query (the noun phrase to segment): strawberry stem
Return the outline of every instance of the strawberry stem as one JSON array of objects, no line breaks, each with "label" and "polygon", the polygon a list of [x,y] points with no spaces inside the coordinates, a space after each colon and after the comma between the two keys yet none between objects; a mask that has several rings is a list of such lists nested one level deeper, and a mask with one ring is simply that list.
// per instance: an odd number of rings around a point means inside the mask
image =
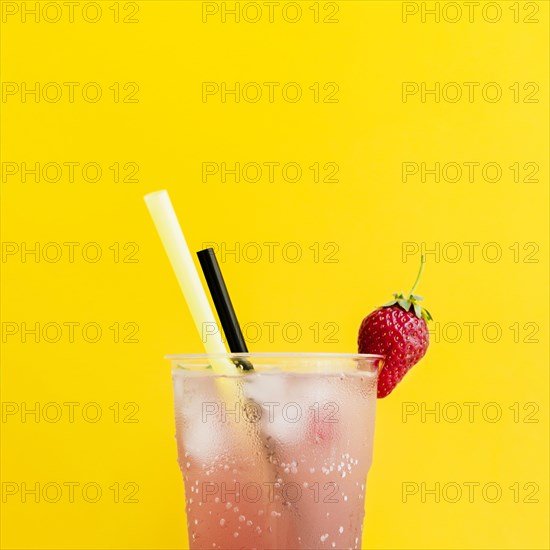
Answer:
[{"label": "strawberry stem", "polygon": [[424,268],[425,260],[425,256],[421,254],[421,263],[419,271],[417,277],[409,294],[409,296],[412,296],[417,287],[421,277]]}]

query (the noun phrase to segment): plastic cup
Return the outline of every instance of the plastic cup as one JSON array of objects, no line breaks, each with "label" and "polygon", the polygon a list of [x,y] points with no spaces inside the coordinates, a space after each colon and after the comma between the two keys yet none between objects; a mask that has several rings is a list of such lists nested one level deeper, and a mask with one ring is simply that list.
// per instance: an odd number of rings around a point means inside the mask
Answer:
[{"label": "plastic cup", "polygon": [[[248,373],[218,374],[210,365],[221,357],[204,354],[171,356],[174,394],[178,459],[184,480],[189,549],[269,549],[276,550],[361,548],[367,475],[371,464],[375,418],[377,376],[383,360],[382,356],[354,354],[249,353],[225,355],[225,359],[247,359],[255,368]],[[222,395],[218,390],[220,383],[231,388]]]}]

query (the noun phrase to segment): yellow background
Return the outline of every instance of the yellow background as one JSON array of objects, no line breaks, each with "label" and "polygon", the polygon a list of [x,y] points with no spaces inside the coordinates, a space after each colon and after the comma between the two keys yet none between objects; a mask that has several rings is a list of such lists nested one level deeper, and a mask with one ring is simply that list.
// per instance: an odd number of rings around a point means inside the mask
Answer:
[{"label": "yellow background", "polygon": [[[362,318],[396,291],[407,290],[417,271],[419,253],[402,258],[402,243],[461,244],[463,257],[454,263],[449,245],[444,256],[429,255],[420,291],[445,337],[433,338],[429,353],[389,398],[379,402],[373,466],[369,478],[363,547],[381,549],[548,549],[548,2],[519,2],[517,24],[511,2],[499,2],[502,18],[489,24],[478,8],[471,23],[465,13],[457,24],[413,15],[404,24],[401,1],[338,1],[338,23],[314,23],[313,2],[301,2],[303,18],[291,25],[276,10],[274,23],[221,22],[219,14],[202,23],[200,1],[138,1],[137,23],[114,23],[113,1],[99,2],[103,15],[96,24],[82,20],[80,2],[70,23],[66,11],[58,23],[22,21],[19,13],[2,22],[2,82],[80,82],[73,104],[64,96],[57,104],[13,94],[2,102],[2,161],[16,163],[97,162],[104,172],[96,184],[84,181],[77,170],[74,182],[22,181],[18,174],[2,182],[2,242],[7,243],[80,243],[73,264],[65,253],[57,264],[13,254],[2,262],[2,323],[98,323],[104,332],[98,343],[86,343],[78,329],[72,343],[65,332],[57,344],[7,335],[2,346],[2,402],[18,404],[80,402],[72,424],[65,413],[57,423],[9,414],[2,424],[2,481],[16,483],[98,482],[104,494],[95,505],[77,495],[74,502],[22,502],[20,495],[8,496],[2,506],[2,549],[174,549],[186,547],[183,487],[176,461],[170,373],[165,353],[201,351],[201,344],[141,197],[156,189],[168,188],[193,251],[206,242],[259,243],[265,253],[257,263],[228,256],[222,266],[242,323],[298,323],[304,334],[295,344],[278,331],[270,342],[266,332],[250,348],[255,351],[356,351],[356,331]],[[258,101],[201,100],[201,82],[299,82],[305,95],[298,103]],[[401,180],[402,162],[497,162],[504,170],[500,182],[474,181]],[[201,163],[298,162],[304,171],[301,181],[221,182],[219,176],[202,183]],[[481,82],[473,103],[400,98],[402,82]],[[461,499],[410,496],[403,502],[403,482],[431,488],[457,482],[465,491]],[[294,264],[279,254],[270,263],[263,242],[299,243],[304,257]],[[315,103],[309,85],[338,82],[338,103]],[[339,182],[313,182],[309,165],[337,162]],[[137,322],[139,343],[115,343],[110,325]],[[110,85],[138,82],[137,103],[114,102]],[[137,503],[114,503],[111,484],[137,483]],[[536,162],[538,182],[514,182],[510,164]],[[112,163],[138,163],[137,182],[113,182]],[[115,422],[109,406],[138,403],[137,423]],[[537,82],[536,103],[515,102],[510,85]],[[137,263],[115,262],[110,245],[138,244]],[[447,417],[403,417],[404,407],[435,407],[445,408]],[[453,402],[466,414],[465,402],[479,402],[473,420],[448,421]],[[96,103],[85,102],[79,92],[85,82],[99,82],[104,96]],[[496,104],[484,101],[479,91],[487,81],[501,84],[503,97]],[[104,255],[96,264],[83,260],[78,251],[88,242],[98,242]],[[84,421],[79,411],[88,402],[97,403],[104,416],[96,423]],[[312,324],[338,326],[333,342],[313,338]],[[500,501],[492,503],[480,495],[482,486],[494,482],[503,490]],[[489,322],[503,330],[499,342],[489,342],[480,331]],[[503,250],[500,261],[488,262],[481,249],[494,242]],[[489,423],[481,413],[488,402],[502,410],[502,419]],[[323,262],[325,243],[337,243],[336,263]],[[481,242],[469,262],[463,242]],[[527,264],[525,243],[535,243],[538,251]],[[480,483],[471,503],[464,483]],[[470,342],[465,323],[480,323]],[[539,329],[529,343],[526,322]],[[522,21],[536,8],[538,24]],[[321,261],[314,261],[313,243],[321,247]],[[514,502],[513,483],[521,487],[519,502]],[[464,332],[456,343],[453,328],[458,324]],[[121,18],[133,7],[119,2]],[[321,18],[333,9],[320,2]],[[513,245],[520,242],[520,257],[514,258]],[[515,343],[513,323],[522,328]]]}]

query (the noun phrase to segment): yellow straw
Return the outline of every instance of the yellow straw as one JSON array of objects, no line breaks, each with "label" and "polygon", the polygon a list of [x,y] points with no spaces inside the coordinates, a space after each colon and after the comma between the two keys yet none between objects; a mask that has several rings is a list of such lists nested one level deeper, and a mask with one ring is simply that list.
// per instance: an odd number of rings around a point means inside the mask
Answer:
[{"label": "yellow straw", "polygon": [[[219,338],[202,339],[207,353],[211,354],[228,353],[222,340],[220,328],[216,321],[200,279],[167,191],[163,190],[146,195],[145,200],[167,254],[171,263],[190,310],[197,329],[202,338],[204,323],[213,323],[217,326]],[[234,405],[241,402],[238,387],[232,380],[218,379],[216,385],[221,398],[227,403]],[[210,357],[210,364],[216,374],[235,376],[240,370],[229,359]],[[236,439],[235,445],[237,449],[244,446],[249,438],[246,429],[235,429],[233,434]],[[271,479],[275,474],[267,461],[261,461],[260,467],[266,480]],[[260,430],[259,425],[256,425],[257,436],[261,439],[265,437]]]},{"label": "yellow straw", "polygon": [[[190,251],[182,231],[172,204],[166,189],[148,194],[144,198],[159,235],[174,271],[189,308],[195,324],[207,353],[212,354],[228,353],[222,339],[220,328],[215,318],[197,271]],[[235,375],[238,369],[228,360],[211,361],[212,367],[217,374]],[[215,335],[209,334],[207,338],[203,337],[205,327],[218,327]]]}]

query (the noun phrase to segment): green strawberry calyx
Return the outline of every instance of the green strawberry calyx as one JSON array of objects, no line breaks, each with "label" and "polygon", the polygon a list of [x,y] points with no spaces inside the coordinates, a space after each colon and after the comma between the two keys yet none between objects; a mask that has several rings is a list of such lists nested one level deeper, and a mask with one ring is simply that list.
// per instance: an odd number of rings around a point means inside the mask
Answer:
[{"label": "green strawberry calyx", "polygon": [[410,292],[406,295],[403,293],[393,293],[394,299],[381,307],[389,307],[397,305],[407,312],[410,311],[411,307],[413,308],[415,315],[419,318],[423,318],[426,322],[433,320],[431,315],[419,302],[424,299],[420,296],[413,294],[420,280],[424,268],[425,260],[425,256],[422,254],[420,268],[416,279]]}]

